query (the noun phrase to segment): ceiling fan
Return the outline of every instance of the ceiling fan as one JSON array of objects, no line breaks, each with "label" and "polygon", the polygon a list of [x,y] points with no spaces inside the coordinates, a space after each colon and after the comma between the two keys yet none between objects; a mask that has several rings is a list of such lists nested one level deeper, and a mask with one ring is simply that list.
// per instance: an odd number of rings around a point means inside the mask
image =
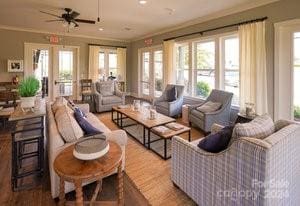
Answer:
[{"label": "ceiling fan", "polygon": [[46,20],[46,22],[62,22],[66,24],[70,27],[79,27],[78,23],[85,23],[89,24],[93,24],[97,23],[93,20],[80,19],[76,18],[81,14],[77,12],[72,10],[71,8],[64,8],[65,14],[64,12],[61,16],[47,12],[43,11],[39,11],[42,13],[52,16],[56,17],[59,19],[50,20]]}]

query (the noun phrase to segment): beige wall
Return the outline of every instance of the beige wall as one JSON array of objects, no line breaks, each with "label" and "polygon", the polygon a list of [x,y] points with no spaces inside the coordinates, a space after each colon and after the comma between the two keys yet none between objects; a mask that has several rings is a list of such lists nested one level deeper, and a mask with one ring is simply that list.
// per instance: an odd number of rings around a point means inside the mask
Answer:
[{"label": "beige wall", "polygon": [[[37,43],[50,44],[46,37],[50,34],[44,34],[28,32],[7,30],[0,29],[0,82],[7,81],[11,81],[12,77],[17,73],[7,73],[7,59],[24,59],[24,42],[31,43]],[[73,37],[63,37],[61,44],[69,45],[74,46],[80,46],[80,73],[87,77],[88,73],[88,44],[100,44],[122,46],[127,46],[127,65],[128,69],[131,61],[129,53],[130,53],[130,44],[122,42],[93,39]]]},{"label": "beige wall", "polygon": [[[262,17],[267,16],[268,18],[266,25],[267,57],[267,64],[268,86],[268,93],[269,109],[271,114],[273,114],[274,80],[274,63],[273,65],[274,57],[274,23],[291,19],[300,18],[300,0],[282,0],[277,2],[252,9],[242,12],[220,18],[184,28],[152,37],[154,45],[162,44],[163,39],[171,37],[188,33],[195,32],[207,29],[226,25],[231,24]],[[138,93],[138,82],[133,80],[138,80],[138,49],[145,47],[144,40],[139,40],[141,41],[136,41],[131,44],[132,49],[131,56],[132,61],[131,74],[131,79],[127,78],[131,83],[130,88],[133,93]],[[237,30],[237,28],[233,28],[228,30],[219,30],[215,32],[207,33],[204,35],[210,35],[218,33],[222,33],[226,31]],[[194,39],[197,36],[193,36]]]}]

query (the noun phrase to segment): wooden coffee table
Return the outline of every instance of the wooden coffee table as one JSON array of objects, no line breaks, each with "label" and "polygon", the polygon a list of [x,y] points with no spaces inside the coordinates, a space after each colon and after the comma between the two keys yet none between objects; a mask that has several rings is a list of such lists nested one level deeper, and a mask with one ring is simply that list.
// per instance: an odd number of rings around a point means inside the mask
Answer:
[{"label": "wooden coffee table", "polygon": [[[60,201],[59,204],[62,205],[66,204],[65,197],[65,193],[64,189],[65,185],[65,181],[71,182],[75,184],[76,198],[76,206],[81,206],[84,202],[83,203],[82,183],[87,182],[93,181],[97,181],[97,185],[92,198],[89,204],[97,203],[105,205],[124,205],[123,184],[122,161],[122,152],[120,146],[113,142],[109,141],[110,148],[107,154],[100,158],[95,160],[88,161],[84,161],[77,159],[73,155],[74,144],[63,150],[56,158],[54,162],[54,168],[55,172],[59,175],[60,179],[60,192],[59,197]],[[96,198],[102,186],[102,178],[112,173],[116,169],[118,169],[118,184],[117,188],[118,194],[118,201],[96,201]]]},{"label": "wooden coffee table", "polygon": [[[123,120],[128,118],[139,124],[143,126],[143,140],[142,144],[147,147],[146,136],[146,130],[148,131],[147,136],[150,137],[150,132],[152,128],[157,126],[164,125],[171,122],[175,122],[176,120],[175,119],[159,113],[157,113],[156,119],[149,119],[147,114],[140,111],[133,111],[130,107],[121,109],[116,106],[115,105],[112,109],[112,113],[111,115],[112,121],[116,123],[119,127],[123,129],[123,128],[135,125],[137,124],[123,125]],[[139,139],[133,134],[132,134],[125,130],[128,133],[137,140]],[[117,114],[117,118],[115,119],[113,115],[114,113],[115,111]]]}]

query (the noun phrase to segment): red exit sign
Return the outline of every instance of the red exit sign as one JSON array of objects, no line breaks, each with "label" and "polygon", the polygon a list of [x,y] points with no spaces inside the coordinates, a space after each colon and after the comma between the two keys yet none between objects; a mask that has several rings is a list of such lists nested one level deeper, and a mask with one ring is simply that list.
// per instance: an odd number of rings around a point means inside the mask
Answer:
[{"label": "red exit sign", "polygon": [[59,43],[59,38],[60,37],[53,35],[49,37],[49,42],[55,44]]},{"label": "red exit sign", "polygon": [[144,43],[148,46],[152,45],[153,41],[152,37],[151,39],[148,39],[144,40]]}]

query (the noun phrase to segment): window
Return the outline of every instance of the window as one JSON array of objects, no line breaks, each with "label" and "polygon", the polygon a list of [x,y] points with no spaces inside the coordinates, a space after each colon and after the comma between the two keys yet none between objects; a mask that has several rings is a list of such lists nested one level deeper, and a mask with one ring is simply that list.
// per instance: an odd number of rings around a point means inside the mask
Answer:
[{"label": "window", "polygon": [[195,90],[196,96],[204,97],[205,98],[209,95],[211,90],[215,88],[215,42],[213,41],[209,41],[211,42],[196,43],[196,70],[195,79],[196,77],[195,83],[196,81]]},{"label": "window", "polygon": [[149,85],[150,77],[149,64],[150,66],[150,53],[148,52],[144,52],[143,55],[142,59],[143,63],[142,68],[142,93],[145,95],[149,95],[150,93]]},{"label": "window", "polygon": [[117,55],[116,50],[106,49],[102,49],[99,53],[99,78],[100,78],[105,74],[106,77],[111,75],[112,74],[115,78],[117,75]]},{"label": "window", "polygon": [[232,105],[239,105],[239,40],[237,34],[231,35],[222,35],[204,40],[198,40],[181,43],[177,43],[175,47],[176,51],[176,84],[184,84],[186,88],[185,94],[191,96],[202,98],[206,98],[213,88],[225,90],[234,94]]},{"label": "window", "polygon": [[293,74],[294,82],[294,90],[293,100],[294,102],[294,116],[295,120],[300,121],[300,94],[299,90],[300,86],[300,32],[296,32],[295,34],[294,32],[294,59],[293,64],[294,72],[293,70],[294,76]]},{"label": "window", "polygon": [[154,51],[154,69],[155,87],[155,97],[158,97],[162,95],[163,89],[163,62],[162,57],[163,59],[163,54],[162,50],[157,50],[159,51]]},{"label": "window", "polygon": [[189,45],[187,44],[182,44],[184,45],[180,45],[176,46],[176,84],[178,84],[185,85],[185,93],[188,94],[189,92]]}]

